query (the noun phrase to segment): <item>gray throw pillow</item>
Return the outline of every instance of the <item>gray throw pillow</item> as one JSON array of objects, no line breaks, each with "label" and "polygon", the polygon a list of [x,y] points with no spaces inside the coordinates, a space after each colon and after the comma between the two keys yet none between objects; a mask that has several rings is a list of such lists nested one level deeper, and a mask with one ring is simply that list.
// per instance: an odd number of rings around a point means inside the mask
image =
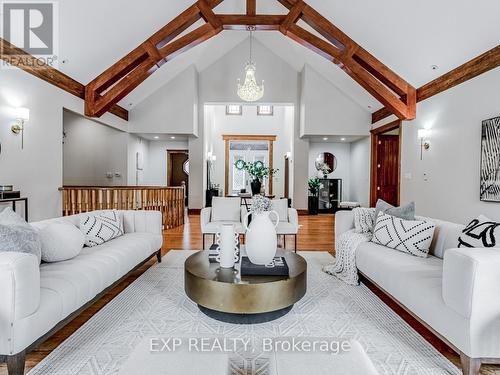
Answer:
[{"label": "gray throw pillow", "polygon": [[406,220],[415,220],[415,203],[413,202],[403,205],[399,207],[396,207],[380,199],[376,202],[375,213],[375,222],[378,217],[380,212]]},{"label": "gray throw pillow", "polygon": [[0,252],[15,252],[28,253],[37,256],[39,263],[41,262],[41,242],[37,230],[32,227],[26,222],[9,207],[0,212]]}]

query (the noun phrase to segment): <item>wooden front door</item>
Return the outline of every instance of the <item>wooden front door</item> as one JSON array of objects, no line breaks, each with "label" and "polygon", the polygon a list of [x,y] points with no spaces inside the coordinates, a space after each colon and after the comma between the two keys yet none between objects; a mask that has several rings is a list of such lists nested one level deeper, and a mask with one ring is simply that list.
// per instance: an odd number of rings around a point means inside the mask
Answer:
[{"label": "wooden front door", "polygon": [[376,200],[381,199],[393,205],[397,206],[399,203],[399,157],[400,153],[399,146],[400,142],[399,135],[384,135],[382,134],[377,136],[376,180]]}]

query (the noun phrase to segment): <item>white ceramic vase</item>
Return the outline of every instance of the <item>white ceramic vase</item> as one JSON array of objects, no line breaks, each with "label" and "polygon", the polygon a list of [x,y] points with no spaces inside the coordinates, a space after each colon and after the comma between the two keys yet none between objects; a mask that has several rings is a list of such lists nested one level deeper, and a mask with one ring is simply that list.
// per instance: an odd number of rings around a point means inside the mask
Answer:
[{"label": "white ceramic vase", "polygon": [[235,232],[234,224],[223,224],[219,226],[219,231],[216,235],[217,239],[217,243],[219,246],[219,254],[216,259],[220,264],[220,268],[230,268],[234,267],[234,264],[239,261],[238,246],[237,248],[239,234]]},{"label": "white ceramic vase", "polygon": [[[252,263],[259,265],[267,265],[271,263],[276,255],[277,247],[277,237],[276,228],[279,221],[279,217],[276,211],[267,211],[269,212],[256,213],[248,212],[244,220],[246,232],[245,245],[247,255]],[[252,220],[249,226],[247,226],[247,219],[250,214],[252,214]],[[276,218],[276,223],[271,222],[270,214],[274,214]]]}]

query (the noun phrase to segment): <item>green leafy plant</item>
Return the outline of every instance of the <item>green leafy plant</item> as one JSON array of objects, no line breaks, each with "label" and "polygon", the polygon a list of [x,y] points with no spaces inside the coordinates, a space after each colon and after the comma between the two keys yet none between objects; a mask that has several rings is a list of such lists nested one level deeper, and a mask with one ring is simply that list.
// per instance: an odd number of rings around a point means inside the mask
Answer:
[{"label": "green leafy plant", "polygon": [[[250,162],[245,162],[242,169],[246,171],[254,180],[258,180],[263,183],[263,179],[267,177],[271,177],[277,173],[279,169],[270,168],[265,166],[261,161],[257,161],[252,163]],[[241,161],[238,159],[236,167],[241,167]]]},{"label": "green leafy plant", "polygon": [[319,190],[321,186],[321,183],[319,178],[317,177],[313,177],[308,180],[308,189],[312,196],[316,196],[319,194]]}]

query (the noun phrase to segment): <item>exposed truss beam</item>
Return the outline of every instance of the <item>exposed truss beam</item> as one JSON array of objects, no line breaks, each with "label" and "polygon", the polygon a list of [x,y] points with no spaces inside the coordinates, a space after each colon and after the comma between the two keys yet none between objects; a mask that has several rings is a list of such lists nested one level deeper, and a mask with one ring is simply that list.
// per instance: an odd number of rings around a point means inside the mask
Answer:
[{"label": "exposed truss beam", "polygon": [[[416,90],[416,102],[420,102],[449,89],[500,66],[500,44],[494,48],[473,59],[426,84]],[[390,116],[392,113],[389,108],[385,107],[372,114],[372,123],[375,123]]]},{"label": "exposed truss beam", "polygon": [[[246,15],[216,15],[212,10],[223,0],[199,0],[137,48],[99,76],[86,87],[86,113],[91,116],[99,116],[128,94],[159,67],[168,60],[217,34],[222,30],[237,30],[246,29],[250,26],[259,30],[278,30],[285,35],[338,65],[393,113],[401,119],[414,119],[416,114],[416,96],[414,88],[361,47],[328,20],[302,0],[277,0],[290,10],[286,16],[278,15],[256,15],[256,0],[247,0]],[[206,24],[180,38],[176,38],[199,19],[203,19]],[[325,38],[325,40],[297,25],[300,18]]]},{"label": "exposed truss beam", "polygon": [[[8,42],[0,37],[0,58],[8,63],[53,85],[69,93],[82,99],[85,99],[85,86],[79,82],[70,77],[58,70],[48,65],[41,60]],[[128,111],[118,105],[114,105],[109,108],[109,112],[127,121],[128,119]]]}]

